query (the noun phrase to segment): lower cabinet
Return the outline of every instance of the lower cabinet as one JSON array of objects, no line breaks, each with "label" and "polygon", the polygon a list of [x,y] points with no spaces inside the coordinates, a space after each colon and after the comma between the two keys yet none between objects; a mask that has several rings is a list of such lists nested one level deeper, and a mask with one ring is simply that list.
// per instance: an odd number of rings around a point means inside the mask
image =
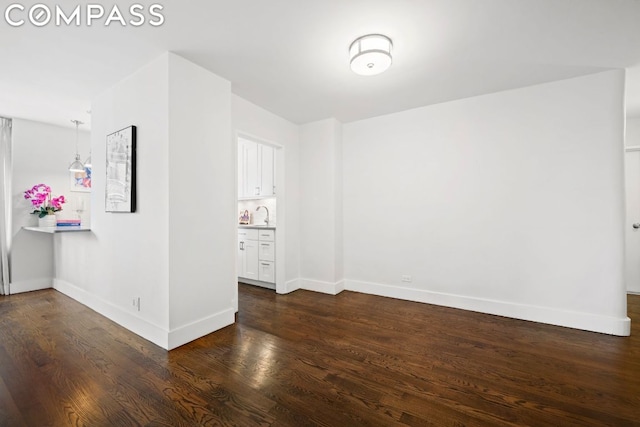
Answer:
[{"label": "lower cabinet", "polygon": [[266,282],[275,283],[274,262],[269,261],[265,261],[259,260],[259,280]]},{"label": "lower cabinet", "polygon": [[258,230],[246,229],[238,230],[238,273],[239,277],[258,280],[259,276],[259,267],[258,263],[259,259],[259,253]]},{"label": "lower cabinet", "polygon": [[241,228],[238,231],[238,255],[237,260],[238,264],[237,268],[239,278],[247,279],[274,284],[275,284],[275,230]]}]

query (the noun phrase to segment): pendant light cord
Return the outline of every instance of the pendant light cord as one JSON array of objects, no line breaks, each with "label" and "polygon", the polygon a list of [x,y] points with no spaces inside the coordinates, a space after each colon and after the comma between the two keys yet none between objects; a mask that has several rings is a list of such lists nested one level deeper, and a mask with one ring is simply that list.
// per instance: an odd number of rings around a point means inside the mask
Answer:
[{"label": "pendant light cord", "polygon": [[79,158],[79,125],[83,124],[83,122],[81,122],[78,120],[71,120],[76,126],[76,157]]}]

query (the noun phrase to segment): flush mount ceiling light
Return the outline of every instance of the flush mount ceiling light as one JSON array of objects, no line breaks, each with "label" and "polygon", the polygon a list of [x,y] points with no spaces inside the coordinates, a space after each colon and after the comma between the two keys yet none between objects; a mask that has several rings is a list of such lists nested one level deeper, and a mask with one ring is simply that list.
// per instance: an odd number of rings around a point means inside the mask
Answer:
[{"label": "flush mount ceiling light", "polygon": [[357,38],[351,45],[349,49],[351,69],[357,74],[368,76],[382,73],[390,67],[392,63],[392,49],[393,45],[391,39],[383,35],[377,34],[370,34]]},{"label": "flush mount ceiling light", "polygon": [[71,164],[68,169],[69,171],[74,172],[84,172],[84,166],[82,162],[80,161],[80,157],[78,147],[78,140],[79,138],[78,133],[78,129],[79,125],[84,123],[77,120],[71,120],[76,126],[76,155],[75,159]]}]

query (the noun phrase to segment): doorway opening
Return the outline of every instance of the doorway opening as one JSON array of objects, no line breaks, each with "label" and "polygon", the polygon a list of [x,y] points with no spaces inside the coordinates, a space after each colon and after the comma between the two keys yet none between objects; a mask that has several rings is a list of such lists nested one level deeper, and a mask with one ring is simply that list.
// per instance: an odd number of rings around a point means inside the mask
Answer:
[{"label": "doorway opening", "polygon": [[285,150],[283,146],[239,131],[236,135],[237,155],[237,202],[238,210],[237,273],[239,282],[272,289],[279,293],[283,293],[285,289],[285,247],[286,189],[284,183]]}]

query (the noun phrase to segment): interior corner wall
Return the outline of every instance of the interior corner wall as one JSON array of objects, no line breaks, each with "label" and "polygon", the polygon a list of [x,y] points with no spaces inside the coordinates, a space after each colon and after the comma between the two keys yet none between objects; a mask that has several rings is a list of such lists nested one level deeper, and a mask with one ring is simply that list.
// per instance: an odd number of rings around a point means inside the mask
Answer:
[{"label": "interior corner wall", "polygon": [[334,119],[327,119],[300,126],[300,164],[304,165],[300,171],[301,192],[300,201],[300,215],[304,222],[301,228],[300,263],[300,288],[333,294],[339,293],[343,289],[342,274],[342,235],[341,216],[342,206],[341,197],[342,127],[341,123]]},{"label": "interior corner wall", "polygon": [[334,248],[334,264],[335,268],[334,275],[334,281],[339,284],[337,291],[343,290],[344,286],[344,257],[343,244],[344,240],[343,229],[343,158],[343,131],[342,124],[336,121],[334,128],[334,143],[335,151],[334,160],[335,164],[334,171],[334,199],[335,203],[334,208],[335,223],[334,224],[335,235]]},{"label": "interior corner wall", "polygon": [[348,289],[618,335],[629,335],[623,268],[624,175],[623,170],[624,108],[624,70],[616,70],[435,105],[343,125],[344,239],[345,285]]},{"label": "interior corner wall", "polygon": [[228,325],[234,322],[234,302],[237,286],[236,263],[237,189],[235,173],[235,145],[231,135],[231,83],[174,54],[169,54],[169,186],[169,285],[170,329],[169,348],[173,348]]},{"label": "interior corner wall", "polygon": [[[231,123],[230,83],[172,53],[166,53],[97,97],[92,104],[92,147],[94,164],[91,233],[63,233],[55,236],[55,287],[134,332],[168,350],[233,323],[234,319],[233,298],[236,285],[235,270],[235,194]],[[107,135],[131,125],[137,126],[137,208],[135,213],[105,213],[105,156]]]},{"label": "interior corner wall", "polygon": [[[63,233],[55,235],[55,288],[161,347],[168,348],[169,316],[169,246],[168,231],[169,223],[169,156],[168,54],[165,54],[99,95],[92,101],[92,123],[91,142],[93,166],[91,233]],[[137,209],[135,213],[105,213],[106,136],[131,125],[137,126]],[[140,310],[136,304],[140,297]]]},{"label": "interior corner wall", "polygon": [[[12,206],[11,289],[11,294],[52,287],[54,269],[53,260],[53,241],[51,235],[26,231],[21,227],[38,225],[37,215],[31,215],[32,208],[30,202],[23,197],[24,191],[38,184],[43,183],[50,186],[54,197],[64,195],[67,201],[59,215],[72,218],[76,216],[75,210],[80,200],[85,201],[89,206],[89,193],[71,193],[70,188],[70,179],[68,168],[75,155],[76,130],[71,127],[67,128],[28,120],[14,118],[12,125],[12,160],[13,166],[11,198]],[[78,134],[78,143],[79,151],[83,159],[88,157],[90,148],[90,132],[80,130]]]},{"label": "interior corner wall", "polygon": [[[286,252],[282,252],[285,258],[285,292],[299,288],[300,266],[300,197],[299,126],[284,119],[236,95],[232,95],[232,130],[252,136],[259,139],[272,142],[284,147],[284,177],[275,176],[277,180],[282,179],[286,190],[285,210],[279,207],[278,212],[278,234],[282,229],[281,225],[284,223]],[[276,246],[276,260],[280,257],[280,247]],[[276,276],[279,277],[280,272],[276,270]],[[277,183],[277,187],[281,186]]]}]

